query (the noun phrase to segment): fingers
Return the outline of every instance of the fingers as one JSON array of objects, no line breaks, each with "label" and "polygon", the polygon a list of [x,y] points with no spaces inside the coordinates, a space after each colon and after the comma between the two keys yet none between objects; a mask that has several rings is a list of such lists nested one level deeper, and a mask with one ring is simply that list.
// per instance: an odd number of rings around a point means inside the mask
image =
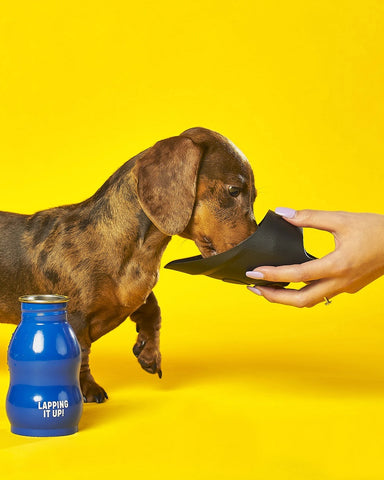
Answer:
[{"label": "fingers", "polygon": [[344,212],[321,211],[315,210],[295,210],[284,208],[277,208],[276,213],[283,216],[285,220],[296,226],[314,228],[330,232],[334,235],[337,249],[324,257],[297,265],[271,266],[261,266],[250,272],[246,272],[247,277],[254,279],[280,283],[281,282],[303,282],[309,284],[299,290],[293,289],[281,289],[263,286],[247,287],[253,292],[264,297],[271,302],[300,307],[310,307],[324,301],[325,297],[330,298],[344,291],[342,286],[344,283],[341,279],[345,263],[339,253],[340,240],[348,230],[348,226],[351,222],[351,214]]},{"label": "fingers", "polygon": [[281,289],[269,287],[247,287],[253,292],[266,298],[269,302],[292,306],[301,308],[306,307],[308,308],[324,301],[325,296],[329,299],[336,295],[339,292],[336,292],[333,284],[329,281],[319,281],[306,286],[299,290],[289,289],[285,288]]},{"label": "fingers", "polygon": [[297,226],[304,227],[314,228],[331,232],[337,231],[338,229],[342,228],[345,223],[345,217],[346,213],[344,212],[323,211],[306,209],[304,210],[294,210],[280,207],[276,209],[276,213],[283,216],[287,221]]},{"label": "fingers", "polygon": [[275,282],[309,282],[314,280],[318,280],[325,277],[329,277],[334,268],[335,263],[333,259],[334,257],[333,252],[324,257],[306,262],[302,264],[287,265],[274,267],[272,266],[265,266],[259,267],[253,271],[246,272],[246,274],[249,278],[265,280]]}]

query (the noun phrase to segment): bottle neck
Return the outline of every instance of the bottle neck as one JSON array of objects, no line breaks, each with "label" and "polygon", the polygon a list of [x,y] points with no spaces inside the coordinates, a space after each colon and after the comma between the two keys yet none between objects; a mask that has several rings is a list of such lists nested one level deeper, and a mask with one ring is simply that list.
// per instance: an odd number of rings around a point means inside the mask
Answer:
[{"label": "bottle neck", "polygon": [[47,303],[43,304],[39,303],[23,303],[23,301],[21,305],[22,321],[37,321],[50,322],[54,321],[56,322],[61,321],[63,322],[67,320],[67,309],[66,311],[67,303]]},{"label": "bottle neck", "polygon": [[63,295],[49,294],[39,294],[35,295],[26,295],[19,298],[21,304],[22,320],[45,321],[66,321],[67,317],[66,310],[67,312],[67,305],[69,298]]}]

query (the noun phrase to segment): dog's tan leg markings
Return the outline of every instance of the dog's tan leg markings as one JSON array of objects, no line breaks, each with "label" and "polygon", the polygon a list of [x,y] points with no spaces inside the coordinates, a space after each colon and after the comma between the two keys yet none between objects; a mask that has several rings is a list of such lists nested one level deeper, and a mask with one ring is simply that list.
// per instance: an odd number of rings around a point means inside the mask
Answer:
[{"label": "dog's tan leg markings", "polygon": [[106,399],[108,399],[108,395],[102,387],[96,383],[90,371],[89,362],[90,347],[88,348],[82,348],[82,359],[80,373],[80,384],[83,395],[84,402],[91,402],[102,403]]},{"label": "dog's tan leg markings", "polygon": [[157,373],[160,378],[162,377],[161,362],[161,355],[159,349],[159,341],[161,322],[161,318],[160,309],[157,301],[155,295],[151,292],[146,302],[131,315],[131,319],[136,323],[136,329],[138,333],[137,341],[133,348],[133,351],[143,369],[152,374]]}]

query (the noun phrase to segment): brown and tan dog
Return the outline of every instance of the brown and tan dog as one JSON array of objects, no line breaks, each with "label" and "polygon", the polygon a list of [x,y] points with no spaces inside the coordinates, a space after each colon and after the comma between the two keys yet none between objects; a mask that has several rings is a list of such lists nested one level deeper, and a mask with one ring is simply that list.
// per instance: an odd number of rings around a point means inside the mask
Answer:
[{"label": "brown and tan dog", "polygon": [[118,169],[92,197],[81,203],[54,208],[28,215],[0,212],[0,322],[18,323],[20,318],[18,297],[25,294],[58,293],[69,296],[68,317],[82,347],[82,362],[80,380],[85,401],[103,402],[108,395],[94,380],[89,369],[90,344],[116,327],[129,317],[135,322],[138,335],[133,351],[144,370],[161,375],[161,355],[159,351],[160,310],[152,290],[157,281],[161,257],[173,234],[194,240],[204,257],[225,251],[239,243],[255,231],[256,225],[253,213],[253,205],[256,195],[252,170],[246,158],[229,140],[217,133],[203,128],[193,128],[177,136],[163,140],[131,159]]}]

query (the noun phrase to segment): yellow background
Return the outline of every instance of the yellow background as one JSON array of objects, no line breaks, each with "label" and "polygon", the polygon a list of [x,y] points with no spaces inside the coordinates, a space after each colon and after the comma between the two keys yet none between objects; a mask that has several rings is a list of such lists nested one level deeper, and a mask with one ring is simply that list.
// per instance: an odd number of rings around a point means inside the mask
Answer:
[{"label": "yellow background", "polygon": [[[384,8],[381,0],[299,0],[266,2],[261,0],[129,1],[3,1],[0,6],[0,209],[26,213],[87,198],[126,160],[156,142],[194,126],[209,127],[229,137],[248,157],[254,169],[259,196],[254,211],[259,222],[275,206],[383,212],[383,86]],[[94,344],[91,360],[94,375],[111,396],[107,404],[85,406],[78,435],[41,440],[11,435],[4,407],[0,408],[0,442],[1,476],[8,479],[130,478],[139,479],[383,480],[384,476],[384,336],[382,278],[358,294],[338,296],[331,305],[302,310],[269,304],[242,287],[163,270],[156,291],[163,313],[162,347],[164,376],[162,380],[141,371],[131,351],[136,335],[130,320]],[[8,382],[6,351],[13,326],[0,327],[0,401],[4,405]],[[314,255],[325,254],[334,245],[329,235],[305,231],[306,247]],[[167,250],[162,262],[196,253],[193,244],[175,237]]]}]

